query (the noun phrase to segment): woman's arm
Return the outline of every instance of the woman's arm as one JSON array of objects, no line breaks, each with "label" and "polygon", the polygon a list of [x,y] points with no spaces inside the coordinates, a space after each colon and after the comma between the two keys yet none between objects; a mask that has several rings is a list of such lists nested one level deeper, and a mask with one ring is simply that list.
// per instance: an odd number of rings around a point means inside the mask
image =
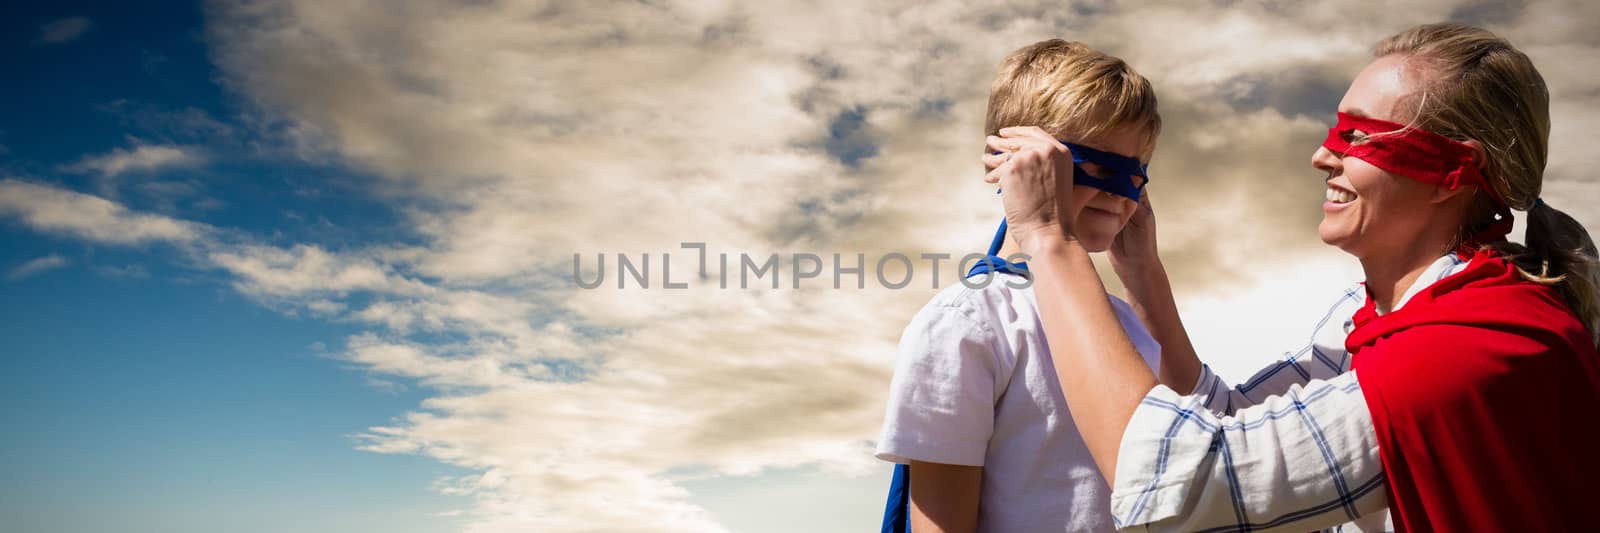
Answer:
[{"label": "woman's arm", "polygon": [[1058,376],[1075,422],[1113,489],[1113,511],[1120,528],[1141,525],[1153,531],[1308,529],[1327,527],[1381,511],[1387,504],[1376,432],[1354,373],[1345,373],[1330,381],[1313,381],[1304,388],[1297,385],[1233,416],[1218,416],[1202,405],[1200,396],[1181,396],[1158,384],[1118,328],[1108,328],[1104,320],[1114,320],[1105,304],[1084,296],[1099,281],[1086,254],[1072,242],[1057,238],[1028,245],[1042,319]]},{"label": "woman's arm", "polygon": [[1283,394],[1293,385],[1303,386],[1316,379],[1330,379],[1349,370],[1349,359],[1345,353],[1343,324],[1361,304],[1363,292],[1359,286],[1344,292],[1312,330],[1307,343],[1301,348],[1284,352],[1284,357],[1261,369],[1238,387],[1230,386],[1208,368],[1198,356],[1180,316],[1168,275],[1158,254],[1157,227],[1149,192],[1145,191],[1135,215],[1117,236],[1108,254],[1112,265],[1125,288],[1130,304],[1161,347],[1161,362],[1157,376],[1162,384],[1183,395],[1203,394],[1207,408],[1221,415],[1231,415],[1237,410],[1257,404],[1269,396]]},{"label": "woman's arm", "polygon": [[1306,344],[1295,350],[1283,352],[1282,357],[1270,363],[1236,386],[1228,384],[1199,359],[1180,318],[1165,271],[1158,260],[1135,270],[1117,263],[1114,252],[1113,263],[1127,290],[1130,303],[1161,346],[1161,364],[1158,376],[1162,384],[1183,395],[1200,395],[1208,409],[1220,415],[1230,415],[1241,409],[1255,405],[1269,397],[1283,394],[1294,386],[1304,386],[1313,381],[1331,379],[1350,370],[1350,359],[1344,347],[1344,323],[1361,305],[1364,294],[1360,286],[1342,292],[1325,314],[1312,328]]},{"label": "woman's arm", "polygon": [[1076,240],[1053,236],[1035,235],[1021,246],[1030,257],[1029,265],[1041,319],[1064,395],[1077,427],[1102,473],[1110,483],[1115,481],[1118,448],[1126,425],[1145,395],[1159,383],[1120,326],[1087,251]]},{"label": "woman's arm", "polygon": [[1181,321],[1168,276],[1159,257],[1157,242],[1157,227],[1149,192],[1145,191],[1133,216],[1116,237],[1108,253],[1112,265],[1127,292],[1127,296],[1136,313],[1161,347],[1161,362],[1157,375],[1160,382],[1181,394],[1191,394],[1199,384],[1203,366]]},{"label": "woman's arm", "polygon": [[1373,422],[1354,372],[1326,380],[1316,380],[1304,387],[1296,386],[1232,416],[1219,416],[1200,406],[1198,396],[1181,397],[1162,385],[1146,396],[1128,424],[1119,455],[1118,476],[1111,496],[1113,517],[1119,527],[1143,526],[1150,531],[1307,531],[1378,515],[1387,505],[1383,470]]},{"label": "woman's arm", "polygon": [[1376,434],[1354,373],[1290,389],[1232,417],[1220,417],[1206,409],[1197,396],[1182,397],[1158,383],[1118,324],[1086,250],[1071,235],[1070,188],[1063,191],[1056,179],[1055,141],[1036,128],[1002,129],[1002,138],[990,138],[990,146],[1010,153],[1005,157],[984,157],[993,169],[985,180],[1001,183],[1009,226],[1029,258],[1039,310],[1055,369],[1079,432],[1113,490],[1113,510],[1119,527],[1142,525],[1154,530],[1185,531],[1215,527],[1257,529],[1315,527],[1334,524],[1382,509],[1386,503]]},{"label": "woman's arm", "polygon": [[[1158,373],[1159,381],[1180,394],[1190,395],[1199,384],[1203,366],[1182,322],[1172,291],[1169,279],[1162,263],[1156,258],[1135,262],[1120,257],[1114,246],[1111,253],[1112,263],[1126,290],[1131,306],[1161,347],[1161,362]],[[1144,204],[1140,210],[1148,209]]]},{"label": "woman's arm", "polygon": [[1004,152],[1003,156],[985,155],[983,160],[991,169],[985,180],[1001,185],[1010,234],[1030,257],[1029,265],[1041,320],[1063,393],[1079,431],[1103,476],[1114,483],[1118,446],[1127,423],[1142,398],[1159,383],[1120,326],[1086,249],[1073,236],[1071,224],[1077,213],[1072,212],[1073,166],[1070,150],[1038,127],[1001,129],[999,137],[988,137],[989,148]]},{"label": "woman's arm", "polygon": [[912,461],[910,465],[910,499],[912,532],[920,533],[968,533],[976,531],[982,475],[982,467]]}]

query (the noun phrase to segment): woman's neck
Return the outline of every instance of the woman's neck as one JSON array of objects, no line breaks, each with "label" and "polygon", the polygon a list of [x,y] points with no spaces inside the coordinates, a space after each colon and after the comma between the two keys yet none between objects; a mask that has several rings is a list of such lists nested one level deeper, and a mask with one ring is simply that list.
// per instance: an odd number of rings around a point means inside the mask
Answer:
[{"label": "woman's neck", "polygon": [[1364,257],[1360,259],[1366,278],[1366,286],[1379,312],[1384,313],[1391,311],[1401,304],[1400,300],[1428,267],[1441,256],[1443,247],[1420,243],[1403,247],[1401,253],[1387,254],[1380,258]]}]

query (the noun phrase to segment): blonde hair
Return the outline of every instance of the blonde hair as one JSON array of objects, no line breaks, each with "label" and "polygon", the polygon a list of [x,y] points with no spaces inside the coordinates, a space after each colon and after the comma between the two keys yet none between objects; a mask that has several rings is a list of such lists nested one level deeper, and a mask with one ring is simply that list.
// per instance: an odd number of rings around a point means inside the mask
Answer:
[{"label": "blonde hair", "polygon": [[1018,49],[1003,59],[991,87],[985,126],[986,134],[995,135],[1001,128],[1017,126],[1037,126],[1064,140],[1080,141],[1100,134],[1125,128],[1137,128],[1147,135],[1139,157],[1148,159],[1161,126],[1155,93],[1150,82],[1120,59],[1095,50],[1082,43],[1051,39]]},{"label": "blonde hair", "polygon": [[[1555,287],[1590,331],[1592,339],[1600,345],[1600,269],[1594,242],[1583,226],[1566,214],[1537,201],[1541,192],[1550,129],[1549,96],[1544,80],[1529,58],[1506,40],[1485,29],[1457,24],[1444,23],[1418,26],[1381,40],[1374,48],[1375,57],[1399,55],[1413,62],[1426,79],[1421,88],[1402,104],[1413,109],[1409,118],[1415,126],[1458,140],[1477,139],[1487,153],[1484,171],[1489,186],[1512,208],[1528,211],[1526,244],[1505,242],[1488,244],[1514,264],[1526,280]],[[1458,233],[1456,246],[1494,221],[1494,211],[1488,195],[1479,195]]]}]

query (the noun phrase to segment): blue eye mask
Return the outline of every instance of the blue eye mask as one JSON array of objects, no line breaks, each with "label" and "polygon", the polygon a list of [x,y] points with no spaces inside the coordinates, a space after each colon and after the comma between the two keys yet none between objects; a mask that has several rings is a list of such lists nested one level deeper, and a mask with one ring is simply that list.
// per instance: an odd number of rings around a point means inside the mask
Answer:
[{"label": "blue eye mask", "polygon": [[[1137,159],[1113,153],[1105,152],[1084,146],[1063,142],[1073,155],[1074,167],[1074,183],[1097,189],[1138,202],[1144,187],[1149,181],[1147,167]],[[1107,178],[1095,176],[1085,171],[1080,165],[1086,162],[1094,163],[1101,167],[1103,174],[1110,174]],[[1144,178],[1135,186],[1135,176]]]},{"label": "blue eye mask", "polygon": [[[1135,202],[1139,202],[1144,186],[1150,182],[1146,166],[1137,159],[1099,150],[1076,144],[1061,141],[1073,155],[1074,167],[1074,184],[1090,187],[1130,199]],[[1086,162],[1095,163],[1101,167],[1102,173],[1112,174],[1107,178],[1103,178],[1087,173],[1080,165]],[[1144,178],[1139,184],[1135,186],[1134,175]]]}]

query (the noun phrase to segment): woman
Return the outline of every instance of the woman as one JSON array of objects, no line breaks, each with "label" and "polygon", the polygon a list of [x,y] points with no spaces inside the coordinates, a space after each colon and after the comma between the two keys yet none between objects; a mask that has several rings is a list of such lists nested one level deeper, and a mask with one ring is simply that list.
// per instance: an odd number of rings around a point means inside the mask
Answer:
[{"label": "woman", "polygon": [[[1548,94],[1532,62],[1503,39],[1478,28],[1439,23],[1413,28],[1382,41],[1339,105],[1339,121],[1312,160],[1329,186],[1319,236],[1360,260],[1368,280],[1338,305],[1353,313],[1324,321],[1347,333],[1336,354],[1311,346],[1303,356],[1267,369],[1240,389],[1217,391],[1217,381],[1193,356],[1154,254],[1153,223],[1131,225],[1114,251],[1131,294],[1164,350],[1160,380],[1143,364],[1115,322],[1089,258],[1073,235],[1070,190],[1057,180],[1060,144],[1032,129],[1010,129],[991,139],[988,181],[1001,184],[1012,234],[1028,255],[1057,373],[1078,428],[1113,490],[1112,507],[1119,526],[1167,530],[1301,530],[1355,521],[1361,529],[1381,527],[1385,508],[1395,530],[1582,531],[1591,508],[1581,489],[1600,476],[1600,456],[1574,451],[1600,439],[1592,414],[1600,407],[1600,356],[1596,352],[1596,249],[1583,227],[1539,199],[1549,131]],[[1505,241],[1512,219],[1509,207],[1529,212],[1526,245]]]}]

